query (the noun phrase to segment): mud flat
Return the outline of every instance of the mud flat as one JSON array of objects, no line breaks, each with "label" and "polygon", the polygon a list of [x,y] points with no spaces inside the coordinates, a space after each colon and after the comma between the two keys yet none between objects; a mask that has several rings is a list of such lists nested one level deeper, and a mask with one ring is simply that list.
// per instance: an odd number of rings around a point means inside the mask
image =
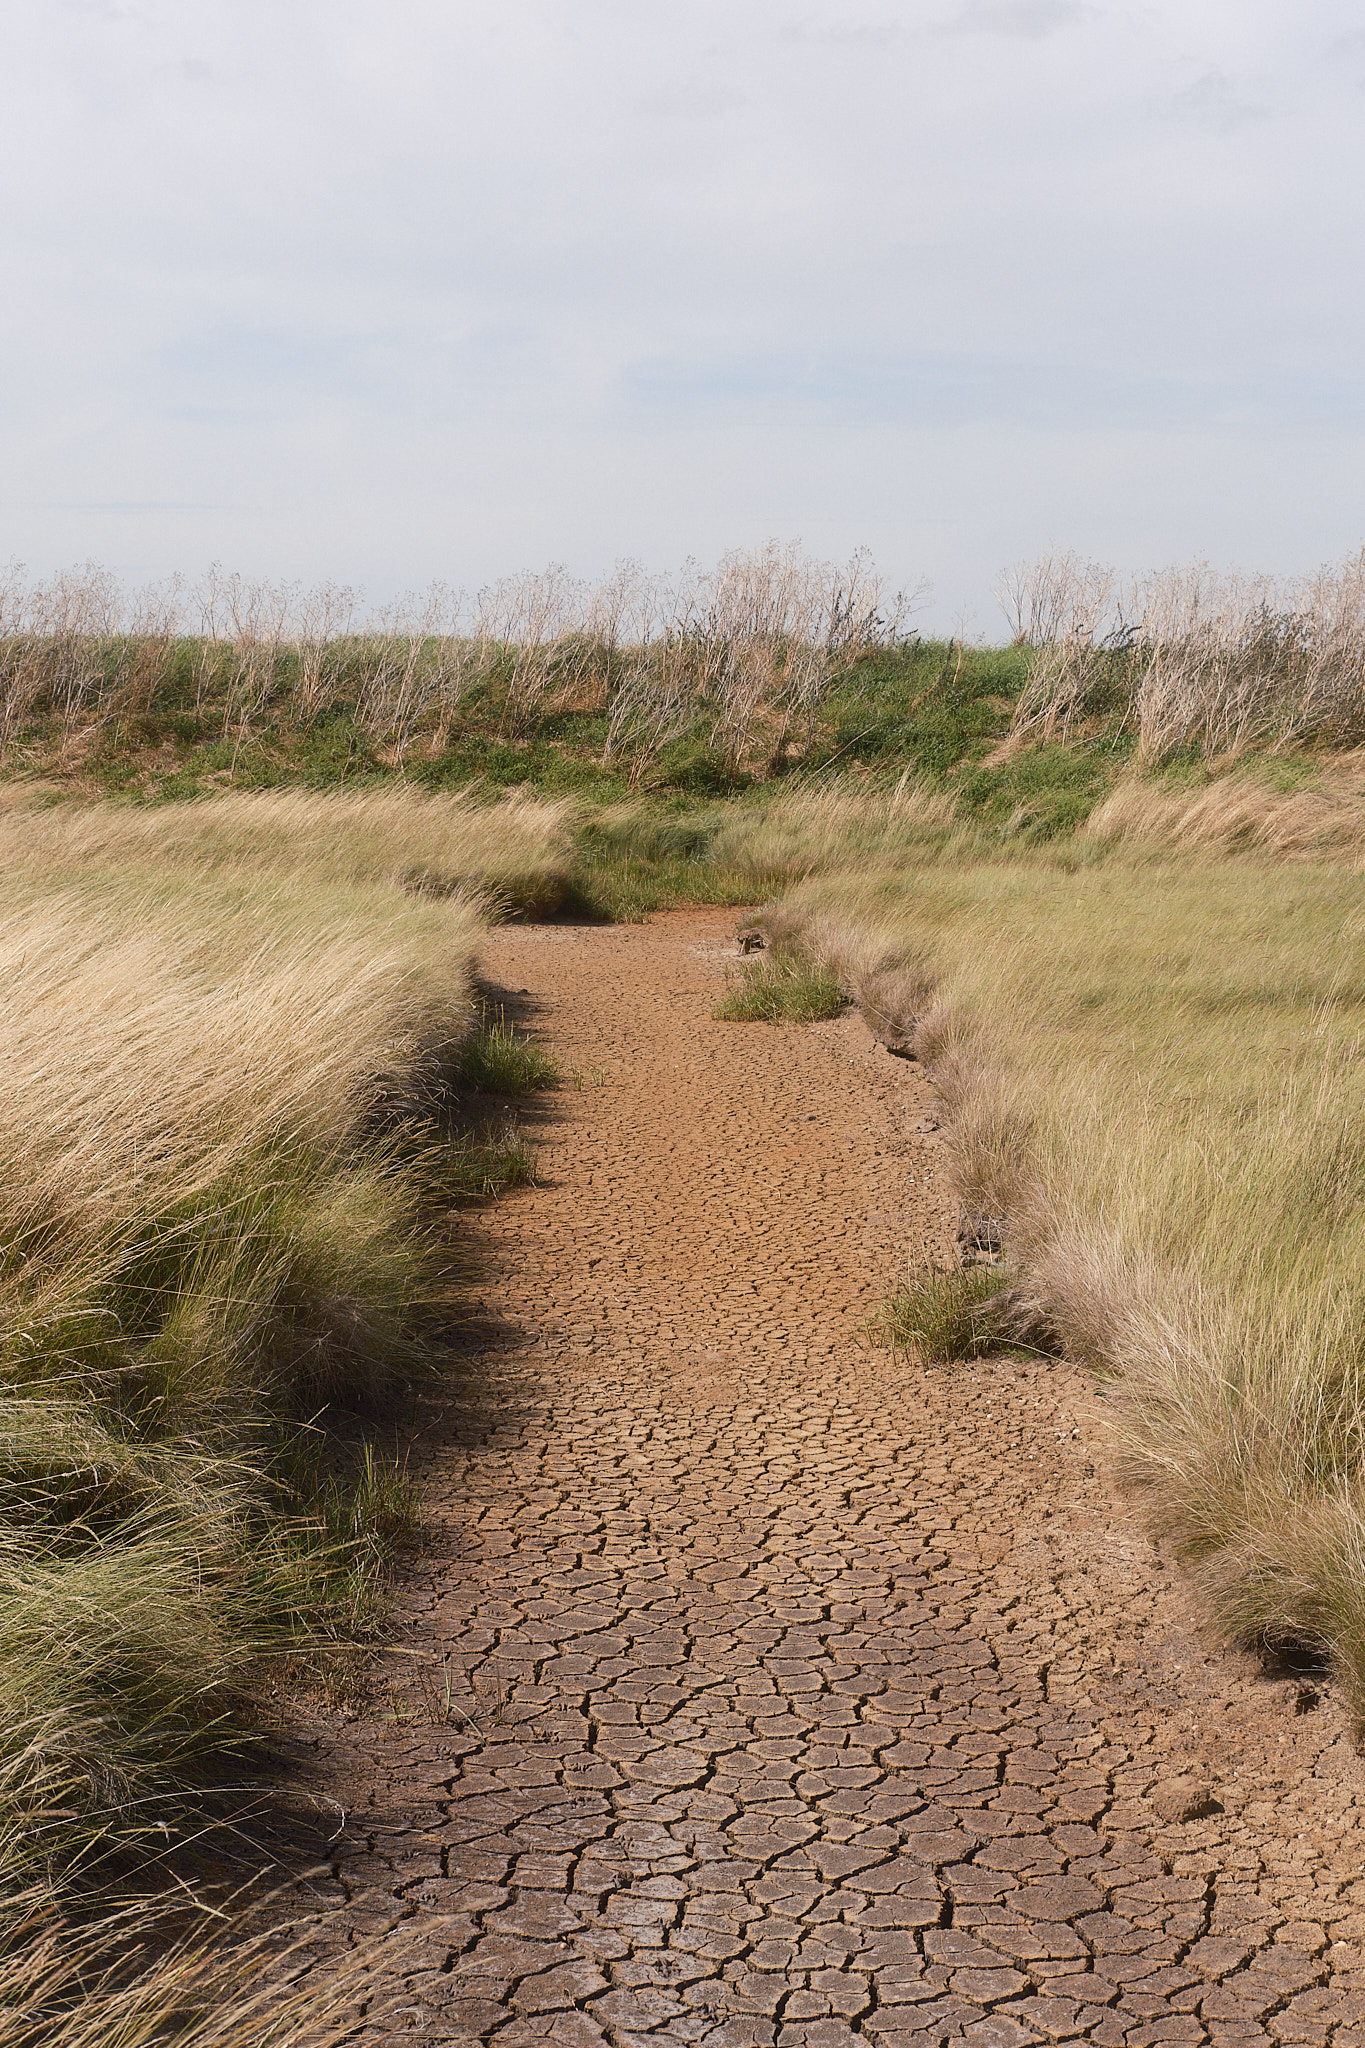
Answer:
[{"label": "mud flat", "polygon": [[1058,1362],[1003,1360],[926,1371],[871,1348],[862,1325],[907,1259],[948,1251],[958,1215],[940,1165],[933,1096],[915,1067],[877,1050],[856,1018],[811,1028],[719,1025],[709,1015],[733,947],[731,915],[689,911],[637,928],[502,928],[484,957],[571,1074],[538,1135],[545,1183],[477,1219],[491,1284],[453,1397],[434,1407],[422,1457],[434,1537],[404,1590],[399,1638],[381,1661],[373,1709],[311,1730],[310,1779],[348,1814],[323,1868],[300,1889],[329,1942],[377,1933],[402,1991],[399,2036],[422,2040],[845,2048],[850,2042],[1365,2043],[1365,1776],[1331,1692],[1319,1678],[1210,1652],[1179,1583],[1106,1478],[1104,1406],[1087,1380]]}]

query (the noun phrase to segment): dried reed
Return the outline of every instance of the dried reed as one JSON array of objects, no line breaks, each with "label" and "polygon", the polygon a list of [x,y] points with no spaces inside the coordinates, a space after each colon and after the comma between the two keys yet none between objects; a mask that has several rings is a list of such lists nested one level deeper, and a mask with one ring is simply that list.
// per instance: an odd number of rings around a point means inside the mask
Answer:
[{"label": "dried reed", "polygon": [[478,690],[494,706],[501,740],[523,739],[556,705],[583,700],[608,713],[605,758],[625,760],[635,781],[670,740],[698,725],[710,745],[736,760],[759,746],[782,758],[794,740],[808,739],[827,689],[868,649],[895,641],[920,592],[892,595],[863,553],[840,569],[774,543],[756,552],[731,552],[711,571],[689,561],[677,578],[653,577],[627,562],[594,587],[558,566],[499,580],[467,596],[439,582],[364,617],[357,592],[341,587],[252,581],[213,565],[192,590],[179,579],[156,589],[129,591],[92,563],[47,581],[28,581],[17,563],[0,572],[0,751],[33,716],[55,713],[76,722],[212,702],[239,748],[271,707],[307,727],[341,706],[400,765],[418,737],[439,751],[468,693]]},{"label": "dried reed", "polygon": [[1000,597],[1017,637],[1038,649],[1014,718],[1015,734],[1066,735],[1075,720],[1096,711],[1117,712],[1136,730],[1142,759],[1157,762],[1187,749],[1218,758],[1254,745],[1285,747],[1309,741],[1344,747],[1365,740],[1365,556],[1364,552],[1297,582],[1213,571],[1204,563],[1175,568],[1122,584],[1115,573],[1069,555],[1052,555],[1009,574]]}]

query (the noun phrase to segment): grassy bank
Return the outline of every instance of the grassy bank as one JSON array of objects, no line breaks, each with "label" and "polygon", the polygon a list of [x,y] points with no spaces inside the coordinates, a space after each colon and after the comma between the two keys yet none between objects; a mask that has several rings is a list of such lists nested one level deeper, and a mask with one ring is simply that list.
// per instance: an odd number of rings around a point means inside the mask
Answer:
[{"label": "grassy bank", "polygon": [[466,601],[437,590],[364,617],[354,593],[256,584],[212,572],[199,583],[134,593],[92,566],[40,584],[0,571],[0,773],[74,791],[174,800],[232,789],[336,789],[399,782],[425,789],[522,788],[603,806],[646,794],[685,809],[812,774],[894,779],[909,766],[920,780],[951,784],[958,804],[1016,834],[1068,830],[1104,791],[1132,740],[1104,713],[1073,719],[1075,744],[999,756],[1043,650],[922,639],[912,629],[913,604],[889,590],[862,556],[840,567],[774,546],[659,579],[627,566],[594,589],[554,572],[505,580]]},{"label": "grassy bank", "polygon": [[1256,805],[1243,854],[1173,829],[1170,807],[1137,794],[1124,830],[1122,812],[1063,843],[1006,853],[956,826],[905,828],[870,804],[843,820],[843,855],[831,804],[813,810],[810,873],[787,892],[769,927],[779,946],[837,977],[882,1032],[915,1046],[946,1101],[952,1169],[966,1210],[1000,1231],[1008,1258],[1025,1275],[1025,1320],[1104,1378],[1125,1472],[1191,1569],[1214,1624],[1230,1642],[1308,1646],[1332,1661],[1356,1713],[1365,1718],[1365,1156],[1362,1145],[1365,942],[1354,862],[1258,853],[1269,808]]},{"label": "grassy bank", "polygon": [[20,1937],[44,1902],[149,1872],[204,1823],[203,1788],[249,1771],[251,1702],[271,1659],[366,1636],[379,1618],[386,1550],[412,1519],[406,1485],[366,1421],[434,1359],[430,1340],[453,1305],[445,1219],[455,1202],[525,1173],[524,1149],[466,1128],[471,1095],[541,1083],[504,1028],[480,1018],[473,991],[474,950],[488,908],[534,910],[554,901],[568,859],[562,811],[520,803],[490,809],[410,795],[240,798],[179,810],[11,804],[0,819],[8,914],[0,941],[0,1343],[4,1380],[0,1467],[0,1900],[0,1940]]}]

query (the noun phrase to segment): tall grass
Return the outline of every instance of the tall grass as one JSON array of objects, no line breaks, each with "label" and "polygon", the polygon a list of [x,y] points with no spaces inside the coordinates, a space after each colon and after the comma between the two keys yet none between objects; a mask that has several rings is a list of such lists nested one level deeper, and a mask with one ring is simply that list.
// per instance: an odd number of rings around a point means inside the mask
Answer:
[{"label": "tall grass", "polygon": [[1290,858],[1336,857],[1358,864],[1365,851],[1365,791],[1357,763],[1348,758],[1323,765],[1310,784],[1296,788],[1269,788],[1263,780],[1232,771],[1197,787],[1169,787],[1137,777],[1125,778],[1091,812],[1081,829],[1084,843],[1120,840],[1188,849],[1221,848],[1263,852]]},{"label": "tall grass", "polygon": [[[1182,851],[1101,836],[1008,859],[984,844],[872,853],[853,840],[844,869],[826,857],[774,912],[782,940],[856,992],[898,972],[906,978],[891,1029],[923,1059],[947,1107],[951,1166],[968,1213],[1001,1222],[1006,1257],[1025,1277],[1010,1293],[1013,1322],[1046,1330],[1107,1381],[1122,1467],[1191,1568],[1217,1630],[1241,1644],[1306,1643],[1332,1660],[1355,1712],[1365,1720],[1365,1141],[1365,935],[1353,865],[1233,856],[1205,846]],[[816,812],[811,844],[823,845],[827,821]]]},{"label": "tall grass", "polygon": [[215,896],[248,880],[275,879],[288,892],[311,891],[305,923],[321,893],[352,887],[434,898],[452,896],[497,915],[547,916],[559,908],[571,884],[574,818],[570,804],[506,795],[494,807],[465,793],[427,793],[399,786],[358,791],[227,791],[198,803],[157,807],[122,804],[49,804],[44,791],[13,783],[0,796],[0,861],[8,872],[37,872],[48,886],[59,869],[97,891],[104,880],[124,899],[144,885],[153,899],[173,877],[175,890],[198,887]]},{"label": "tall grass", "polygon": [[[19,1921],[0,1960],[0,2048],[246,2048],[333,2048],[355,2037],[357,2017],[363,2011],[370,2026],[389,2017],[397,1996],[374,1983],[372,1960],[364,1947],[321,1964],[305,1929],[253,1932],[229,1919],[230,1941],[220,1920],[186,1931],[149,1902],[124,1907],[113,1919],[77,1931],[35,1905],[30,1918]],[[142,1964],[129,1964],[140,1949]]]},{"label": "tall grass", "polygon": [[386,1537],[410,1517],[403,1486],[371,1441],[351,1454],[324,1427],[328,1413],[372,1410],[429,1361],[424,1332],[449,1291],[439,1220],[471,1170],[444,1121],[475,1014],[471,977],[483,906],[521,876],[533,897],[562,855],[563,813],[520,804],[477,811],[444,800],[299,797],[205,803],[180,811],[11,805],[0,818],[7,915],[0,941],[0,1726],[0,1935],[40,1888],[98,1884],[146,1868],[205,1821],[198,1799],[207,1775],[240,1772],[251,1744],[239,1714],[264,1658],[372,1629]]}]

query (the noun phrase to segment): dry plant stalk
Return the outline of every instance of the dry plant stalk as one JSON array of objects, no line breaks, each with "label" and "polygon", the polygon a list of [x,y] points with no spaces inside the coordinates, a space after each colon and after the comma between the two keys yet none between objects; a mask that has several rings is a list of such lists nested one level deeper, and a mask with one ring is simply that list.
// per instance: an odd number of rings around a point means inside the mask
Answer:
[{"label": "dry plant stalk", "polygon": [[[338,2048],[353,2037],[361,2014],[371,2032],[388,2017],[400,1994],[376,1981],[374,1942],[339,1955],[324,1948],[317,1929],[284,1924],[266,1933],[249,1931],[245,1915],[213,1915],[189,1932],[177,1931],[174,1918],[153,1902],[125,1905],[94,1926],[65,1924],[37,1899],[25,1914],[20,1900],[0,1943],[0,2048],[209,2048]],[[263,1909],[258,1905],[250,1916],[259,1925]],[[383,1961],[394,1961],[390,1940]]]},{"label": "dry plant stalk", "polygon": [[1017,735],[1066,736],[1073,720],[1116,707],[1138,734],[1140,759],[1154,763],[1190,749],[1212,758],[1235,754],[1251,745],[1290,746],[1307,740],[1351,746],[1365,739],[1365,556],[1363,552],[1296,582],[1249,575],[1216,573],[1205,563],[1176,567],[1123,584],[1115,572],[1070,555],[1052,555],[1008,574],[1000,598],[1018,641],[1038,649],[1013,720]]},{"label": "dry plant stalk", "polygon": [[710,571],[689,560],[676,578],[654,577],[627,561],[593,586],[558,565],[487,584],[471,597],[439,581],[366,615],[357,591],[327,582],[314,587],[249,579],[213,564],[191,591],[180,581],[133,592],[92,563],[45,582],[29,582],[17,562],[0,571],[0,752],[30,718],[57,713],[69,724],[180,705],[188,678],[197,715],[209,697],[221,702],[222,732],[241,748],[266,712],[282,713],[306,727],[341,706],[400,767],[416,742],[441,751],[468,691],[477,683],[496,706],[498,738],[519,742],[554,708],[583,701],[609,713],[604,759],[624,761],[635,784],[668,742],[691,730],[735,763],[759,749],[781,759],[794,741],[807,744],[828,688],[867,650],[896,641],[923,589],[892,595],[863,552],[841,568],[773,543],[755,552],[733,551]]}]

